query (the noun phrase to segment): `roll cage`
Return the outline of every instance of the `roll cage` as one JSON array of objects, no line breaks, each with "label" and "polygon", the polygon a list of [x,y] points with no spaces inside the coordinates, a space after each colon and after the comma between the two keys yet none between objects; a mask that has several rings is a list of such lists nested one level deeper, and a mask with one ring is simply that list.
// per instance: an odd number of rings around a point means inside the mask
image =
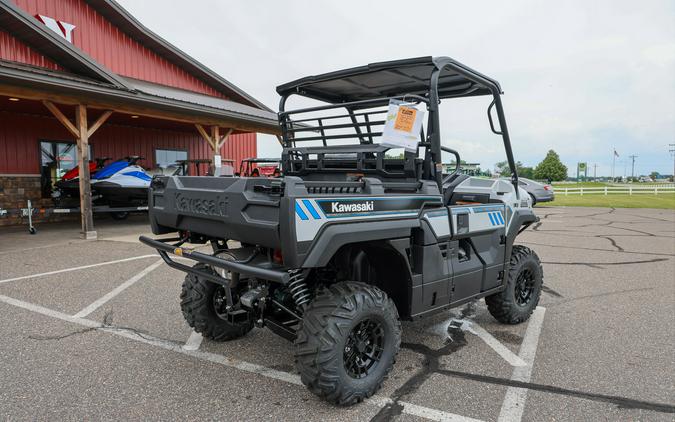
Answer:
[{"label": "roll cage", "polygon": [[[279,108],[279,121],[282,131],[282,166],[285,175],[352,171],[361,174],[377,174],[386,178],[434,180],[442,190],[443,183],[441,151],[454,153],[459,163],[458,153],[441,145],[439,106],[441,99],[491,95],[493,99],[487,110],[489,124],[493,133],[501,135],[512,176],[512,182],[518,193],[518,177],[501,99],[502,90],[498,82],[448,57],[422,57],[377,63],[300,79],[278,86],[277,91],[281,96]],[[418,104],[424,103],[428,114],[425,134],[422,128],[417,154],[406,152],[402,159],[384,159],[388,148],[374,143],[374,139],[381,136],[389,103],[392,99]],[[327,105],[290,110],[286,110],[286,101],[293,94],[325,102]],[[307,141],[321,142],[322,146],[300,146]],[[417,159],[420,146],[425,148],[424,159]],[[496,109],[498,130],[492,116],[492,108]],[[331,114],[338,108],[345,108],[347,113]],[[330,141],[339,145],[329,145]]]}]

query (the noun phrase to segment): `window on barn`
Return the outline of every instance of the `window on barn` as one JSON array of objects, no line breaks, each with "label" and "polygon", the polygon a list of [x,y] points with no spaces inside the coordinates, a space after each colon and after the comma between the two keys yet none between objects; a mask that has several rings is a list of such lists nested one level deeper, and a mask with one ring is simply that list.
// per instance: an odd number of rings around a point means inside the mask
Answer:
[{"label": "window on barn", "polygon": [[[43,198],[48,198],[51,194],[55,183],[59,181],[68,171],[78,166],[77,146],[76,143],[70,142],[48,141],[40,141],[41,165],[40,174],[41,172],[41,190]],[[89,145],[89,155],[91,158],[91,145]]]},{"label": "window on barn", "polygon": [[155,149],[155,165],[160,168],[164,170],[170,167],[178,167],[179,169],[177,175],[186,175],[187,171],[187,166],[182,166],[179,161],[188,159],[188,152],[185,150],[163,149]]}]

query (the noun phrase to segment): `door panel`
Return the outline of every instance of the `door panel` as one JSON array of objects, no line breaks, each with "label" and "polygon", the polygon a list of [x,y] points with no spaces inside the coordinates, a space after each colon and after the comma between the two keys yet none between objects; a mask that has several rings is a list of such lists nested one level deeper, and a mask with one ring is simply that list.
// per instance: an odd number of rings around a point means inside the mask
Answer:
[{"label": "door panel", "polygon": [[497,287],[502,281],[505,247],[504,243],[505,225],[505,207],[501,204],[462,206],[449,206],[451,229],[451,246],[456,252],[449,254],[449,258],[452,274],[451,292],[452,291],[451,303],[460,302],[466,298]]}]

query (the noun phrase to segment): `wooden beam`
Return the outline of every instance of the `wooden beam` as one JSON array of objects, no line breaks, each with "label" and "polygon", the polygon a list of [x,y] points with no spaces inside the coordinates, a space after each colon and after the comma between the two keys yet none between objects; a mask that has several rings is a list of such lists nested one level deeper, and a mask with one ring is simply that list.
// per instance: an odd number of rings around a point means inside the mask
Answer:
[{"label": "wooden beam", "polygon": [[212,126],[211,127],[211,135],[212,147],[214,151],[214,154],[219,154],[218,147],[218,146],[220,139],[220,130],[219,126],[215,125],[214,125]]},{"label": "wooden beam", "polygon": [[86,106],[79,104],[76,108],[76,124],[78,132],[77,142],[79,173],[80,203],[82,231],[82,236],[86,239],[95,240],[97,236],[94,230],[93,220],[90,177],[89,166],[88,130],[87,111]]},{"label": "wooden beam", "polygon": [[195,126],[202,137],[211,147],[213,150],[214,146],[214,145],[209,135],[201,124],[195,124]]},{"label": "wooden beam", "polygon": [[62,113],[58,107],[51,102],[43,99],[43,103],[48,110],[55,116],[60,123],[64,125],[67,130],[77,139],[80,135],[79,131],[66,116]]},{"label": "wooden beam", "polygon": [[85,93],[73,94],[61,94],[23,86],[15,86],[0,84],[0,96],[7,96],[39,101],[45,100],[63,105],[76,105],[82,103],[86,103],[89,109],[113,110],[120,113],[142,116],[190,124],[217,125],[221,127],[231,127],[236,130],[272,134],[279,134],[281,130],[278,125],[273,126],[260,124],[256,122],[250,122],[223,117],[206,115],[202,113],[197,114],[180,110],[175,107],[169,110],[161,106],[153,107],[149,105],[139,104],[132,101],[120,99],[106,99]]},{"label": "wooden beam", "polygon": [[113,112],[114,111],[108,110],[104,112],[88,130],[88,137],[91,137],[104,123],[110,116]]},{"label": "wooden beam", "polygon": [[218,143],[217,150],[220,151],[220,150],[229,137],[230,135],[234,130],[235,129],[229,128],[226,133],[220,137],[220,139]]}]

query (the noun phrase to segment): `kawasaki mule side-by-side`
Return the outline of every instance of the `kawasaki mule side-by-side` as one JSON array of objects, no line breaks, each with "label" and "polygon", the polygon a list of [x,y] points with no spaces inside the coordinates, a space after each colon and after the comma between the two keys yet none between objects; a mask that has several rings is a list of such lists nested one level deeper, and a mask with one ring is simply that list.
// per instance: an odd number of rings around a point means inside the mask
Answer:
[{"label": "kawasaki mule side-by-side", "polygon": [[[150,220],[154,234],[179,232],[178,238],[158,240],[142,237],[140,241],[157,249],[168,265],[186,272],[181,294],[182,313],[191,327],[215,342],[239,338],[256,326],[268,328],[294,343],[297,369],[304,384],[314,393],[335,404],[353,404],[375,393],[391,369],[401,341],[401,320],[412,320],[484,297],[490,313],[501,323],[514,324],[526,321],[539,301],[543,276],[539,259],[532,250],[513,243],[519,233],[536,221],[527,192],[520,190],[497,81],[447,57],[427,57],[378,63],[301,79],[277,87],[280,98],[279,122],[283,135],[282,178],[154,176],[149,197]],[[483,95],[492,97],[487,116],[492,131],[501,137],[513,176],[510,181],[475,178],[459,174],[459,163],[452,174],[443,174],[441,154],[445,151],[460,161],[458,152],[441,145],[439,106],[441,100]],[[291,95],[319,101],[321,105],[290,110],[285,105]],[[212,253],[198,252],[184,243],[211,243]],[[196,261],[194,267],[172,258],[172,253]]]}]

